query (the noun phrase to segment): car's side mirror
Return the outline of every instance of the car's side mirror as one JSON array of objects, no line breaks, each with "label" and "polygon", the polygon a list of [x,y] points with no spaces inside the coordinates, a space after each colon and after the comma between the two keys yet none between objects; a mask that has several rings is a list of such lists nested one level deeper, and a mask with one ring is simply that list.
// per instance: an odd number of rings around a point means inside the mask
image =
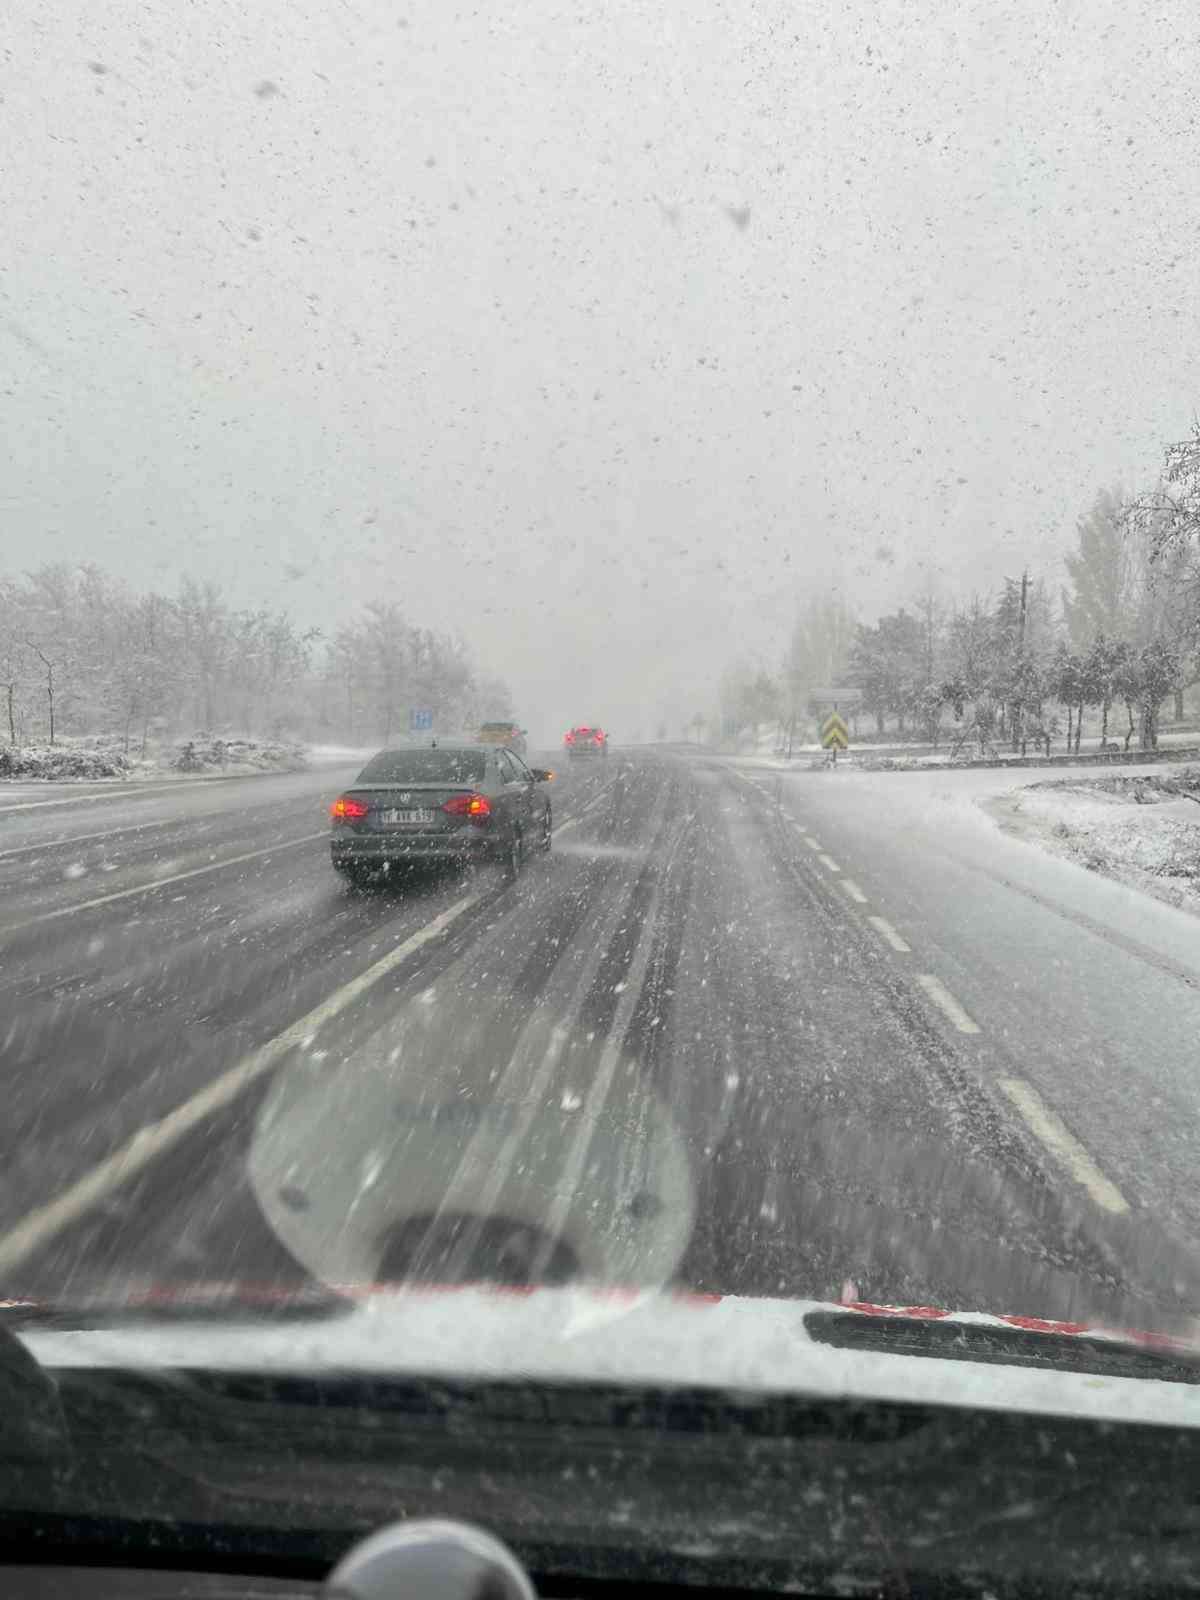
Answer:
[{"label": "car's side mirror", "polygon": [[532,768],[531,771],[533,777],[536,782],[543,783],[553,781],[555,775],[552,770],[539,768]]}]

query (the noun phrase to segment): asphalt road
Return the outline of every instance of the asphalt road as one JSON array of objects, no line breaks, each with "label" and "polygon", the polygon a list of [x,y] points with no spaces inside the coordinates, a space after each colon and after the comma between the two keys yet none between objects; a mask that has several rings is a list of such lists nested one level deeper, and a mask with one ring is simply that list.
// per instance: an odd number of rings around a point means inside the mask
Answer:
[{"label": "asphalt road", "polygon": [[619,1281],[679,1283],[697,1291],[932,1305],[1160,1328],[1175,1327],[1200,1305],[1194,1163],[1199,1129],[1200,947],[1190,919],[1006,838],[973,807],[972,774],[774,774],[707,758],[645,751],[563,773],[554,785],[555,845],[510,886],[489,870],[348,889],[328,867],[325,812],[349,771],[116,788],[12,787],[0,792],[0,1055],[8,1109],[0,1127],[0,1296],[72,1300],[236,1282],[263,1290],[353,1280],[455,1261],[469,1205],[573,1239],[573,1255],[537,1257],[547,1272],[581,1261]]}]

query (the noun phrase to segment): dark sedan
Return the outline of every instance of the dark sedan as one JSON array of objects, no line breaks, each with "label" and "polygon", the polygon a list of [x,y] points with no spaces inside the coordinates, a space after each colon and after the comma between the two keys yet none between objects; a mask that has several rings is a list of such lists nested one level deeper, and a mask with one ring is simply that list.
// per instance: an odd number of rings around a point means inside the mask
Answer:
[{"label": "dark sedan", "polygon": [[514,878],[526,856],[533,850],[549,851],[553,835],[550,799],[542,787],[553,774],[527,765],[513,752],[499,747],[441,744],[382,751],[372,758],[353,784],[331,806],[331,855],[333,867],[347,878],[358,879],[395,865],[490,860],[500,862]]}]

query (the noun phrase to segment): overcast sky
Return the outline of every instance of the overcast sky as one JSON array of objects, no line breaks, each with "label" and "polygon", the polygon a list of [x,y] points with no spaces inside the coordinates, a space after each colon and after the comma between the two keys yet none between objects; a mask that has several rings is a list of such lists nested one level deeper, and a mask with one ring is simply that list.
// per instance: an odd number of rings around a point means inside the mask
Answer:
[{"label": "overcast sky", "polygon": [[1187,434],[1197,407],[1200,51],[1192,0],[532,0],[458,8],[447,0],[15,0],[0,48],[0,570],[89,558],[137,583],[173,588],[183,572],[219,579],[237,603],[273,602],[325,627],[376,594],[401,599],[417,622],[462,627],[538,727],[594,718],[629,736],[743,650],[776,659],[799,597],[836,585],[867,615],[907,599],[932,574],[948,597],[994,584],[1024,564],[1054,580],[1076,516],[1102,484],[1153,477],[1164,441]]}]

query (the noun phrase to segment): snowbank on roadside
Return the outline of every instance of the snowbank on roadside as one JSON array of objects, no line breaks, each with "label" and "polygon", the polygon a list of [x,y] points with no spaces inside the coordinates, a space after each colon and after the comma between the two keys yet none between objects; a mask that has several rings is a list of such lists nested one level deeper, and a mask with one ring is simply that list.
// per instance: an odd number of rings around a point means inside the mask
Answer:
[{"label": "snowbank on roadside", "polygon": [[1099,775],[1032,784],[987,806],[1009,830],[1097,871],[1149,892],[1175,906],[1200,912],[1200,767],[1187,767],[1174,772]]}]

